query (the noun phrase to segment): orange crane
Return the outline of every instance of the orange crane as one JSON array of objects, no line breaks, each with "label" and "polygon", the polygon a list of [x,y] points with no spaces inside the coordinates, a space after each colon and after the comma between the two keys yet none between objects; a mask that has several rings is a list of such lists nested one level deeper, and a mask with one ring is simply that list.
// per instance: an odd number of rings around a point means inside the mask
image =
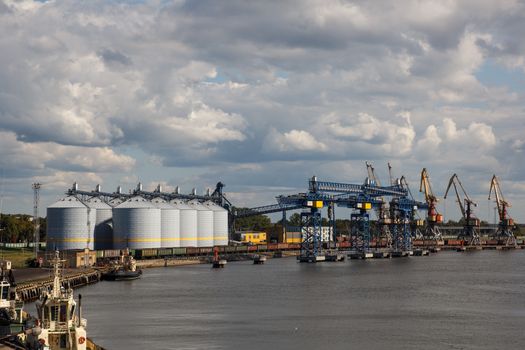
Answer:
[{"label": "orange crane", "polygon": [[428,206],[427,217],[427,223],[423,235],[424,239],[441,240],[441,233],[439,229],[435,224],[442,223],[443,219],[443,216],[437,212],[436,206],[438,201],[438,199],[433,193],[430,182],[428,173],[425,167],[421,172],[420,187],[420,192],[423,192],[425,196],[425,200]]},{"label": "orange crane", "polygon": [[497,175],[493,175],[490,186],[488,199],[491,200],[492,193],[494,193],[494,200],[495,200],[499,217],[499,222],[497,232],[491,237],[499,240],[505,240],[506,245],[516,245],[516,239],[513,233],[514,223],[513,219],[508,216],[507,208],[511,206],[504,198],[501,190],[499,182],[496,176]]},{"label": "orange crane", "polygon": [[445,200],[450,189],[453,186],[457,200],[464,222],[463,231],[458,237],[458,239],[463,239],[467,240],[467,245],[481,245],[479,232],[480,220],[473,214],[472,207],[478,204],[470,199],[458,177],[457,174],[453,174],[450,180],[446,191],[444,197]]}]

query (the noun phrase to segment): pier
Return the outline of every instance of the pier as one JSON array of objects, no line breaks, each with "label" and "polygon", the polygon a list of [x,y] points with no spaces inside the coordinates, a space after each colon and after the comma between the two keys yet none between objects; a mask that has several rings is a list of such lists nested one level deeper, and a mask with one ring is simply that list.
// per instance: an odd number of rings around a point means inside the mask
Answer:
[{"label": "pier", "polygon": [[[17,283],[17,293],[22,301],[29,302],[37,300],[44,290],[50,290],[53,283],[53,278],[49,275],[47,277],[41,278],[42,274],[49,274],[48,270],[38,270],[28,269],[26,270],[18,271],[28,279]],[[83,286],[95,283],[100,281],[101,271],[94,269],[83,269],[81,270],[71,270],[65,271],[62,281],[62,285],[66,288],[70,288],[74,289]],[[17,274],[15,271],[15,277]]]}]

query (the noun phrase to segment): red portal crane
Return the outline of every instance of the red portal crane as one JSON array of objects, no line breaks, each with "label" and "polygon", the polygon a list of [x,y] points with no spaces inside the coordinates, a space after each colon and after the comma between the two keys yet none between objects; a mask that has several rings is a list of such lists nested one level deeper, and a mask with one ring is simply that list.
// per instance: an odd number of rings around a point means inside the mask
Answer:
[{"label": "red portal crane", "polygon": [[443,222],[443,216],[437,212],[436,205],[437,207],[438,198],[434,194],[432,190],[427,170],[424,167],[421,173],[420,186],[420,192],[423,192],[425,196],[425,200],[428,206],[427,219],[426,226],[423,235],[424,239],[428,239],[437,240],[441,239],[441,233],[436,225],[437,224]]}]

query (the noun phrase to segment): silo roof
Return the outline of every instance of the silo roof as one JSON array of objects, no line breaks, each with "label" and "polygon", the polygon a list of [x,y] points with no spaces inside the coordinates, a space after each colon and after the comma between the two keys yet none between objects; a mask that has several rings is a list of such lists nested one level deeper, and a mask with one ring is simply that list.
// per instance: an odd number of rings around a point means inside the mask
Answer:
[{"label": "silo roof", "polygon": [[116,206],[115,208],[119,209],[130,208],[139,208],[152,209],[156,209],[155,205],[143,197],[139,196],[135,196]]},{"label": "silo roof", "polygon": [[93,209],[111,209],[111,206],[104,202],[99,198],[92,198],[85,202],[85,203],[87,206]]},{"label": "silo roof", "polygon": [[159,208],[160,209],[175,209],[174,206],[170,205],[167,201],[159,197],[157,197],[151,200],[151,201],[155,207]]},{"label": "silo roof", "polygon": [[215,211],[226,211],[226,209],[220,206],[214,202],[212,201],[208,201],[203,204],[212,210]]},{"label": "silo roof", "polygon": [[48,206],[48,208],[86,208],[86,206],[77,198],[72,196],[68,196]]},{"label": "silo roof", "polygon": [[175,208],[183,210],[188,210],[190,209],[195,210],[195,208],[193,208],[183,201],[179,199],[175,199],[169,202],[175,207]]},{"label": "silo roof", "polygon": [[212,210],[198,201],[197,200],[193,200],[187,203],[189,206],[194,208],[198,210]]},{"label": "silo roof", "polygon": [[114,199],[110,200],[108,204],[112,207],[115,207],[120,204],[123,203],[123,199],[119,198],[112,198]]}]

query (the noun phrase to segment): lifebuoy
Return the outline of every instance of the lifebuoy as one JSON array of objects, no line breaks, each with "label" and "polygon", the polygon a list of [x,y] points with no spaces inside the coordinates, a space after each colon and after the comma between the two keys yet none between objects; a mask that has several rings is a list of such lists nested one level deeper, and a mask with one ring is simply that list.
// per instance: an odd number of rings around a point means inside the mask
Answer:
[{"label": "lifebuoy", "polygon": [[85,341],[86,340],[84,336],[83,338],[82,336],[78,338],[78,342],[79,344],[83,344]]}]

